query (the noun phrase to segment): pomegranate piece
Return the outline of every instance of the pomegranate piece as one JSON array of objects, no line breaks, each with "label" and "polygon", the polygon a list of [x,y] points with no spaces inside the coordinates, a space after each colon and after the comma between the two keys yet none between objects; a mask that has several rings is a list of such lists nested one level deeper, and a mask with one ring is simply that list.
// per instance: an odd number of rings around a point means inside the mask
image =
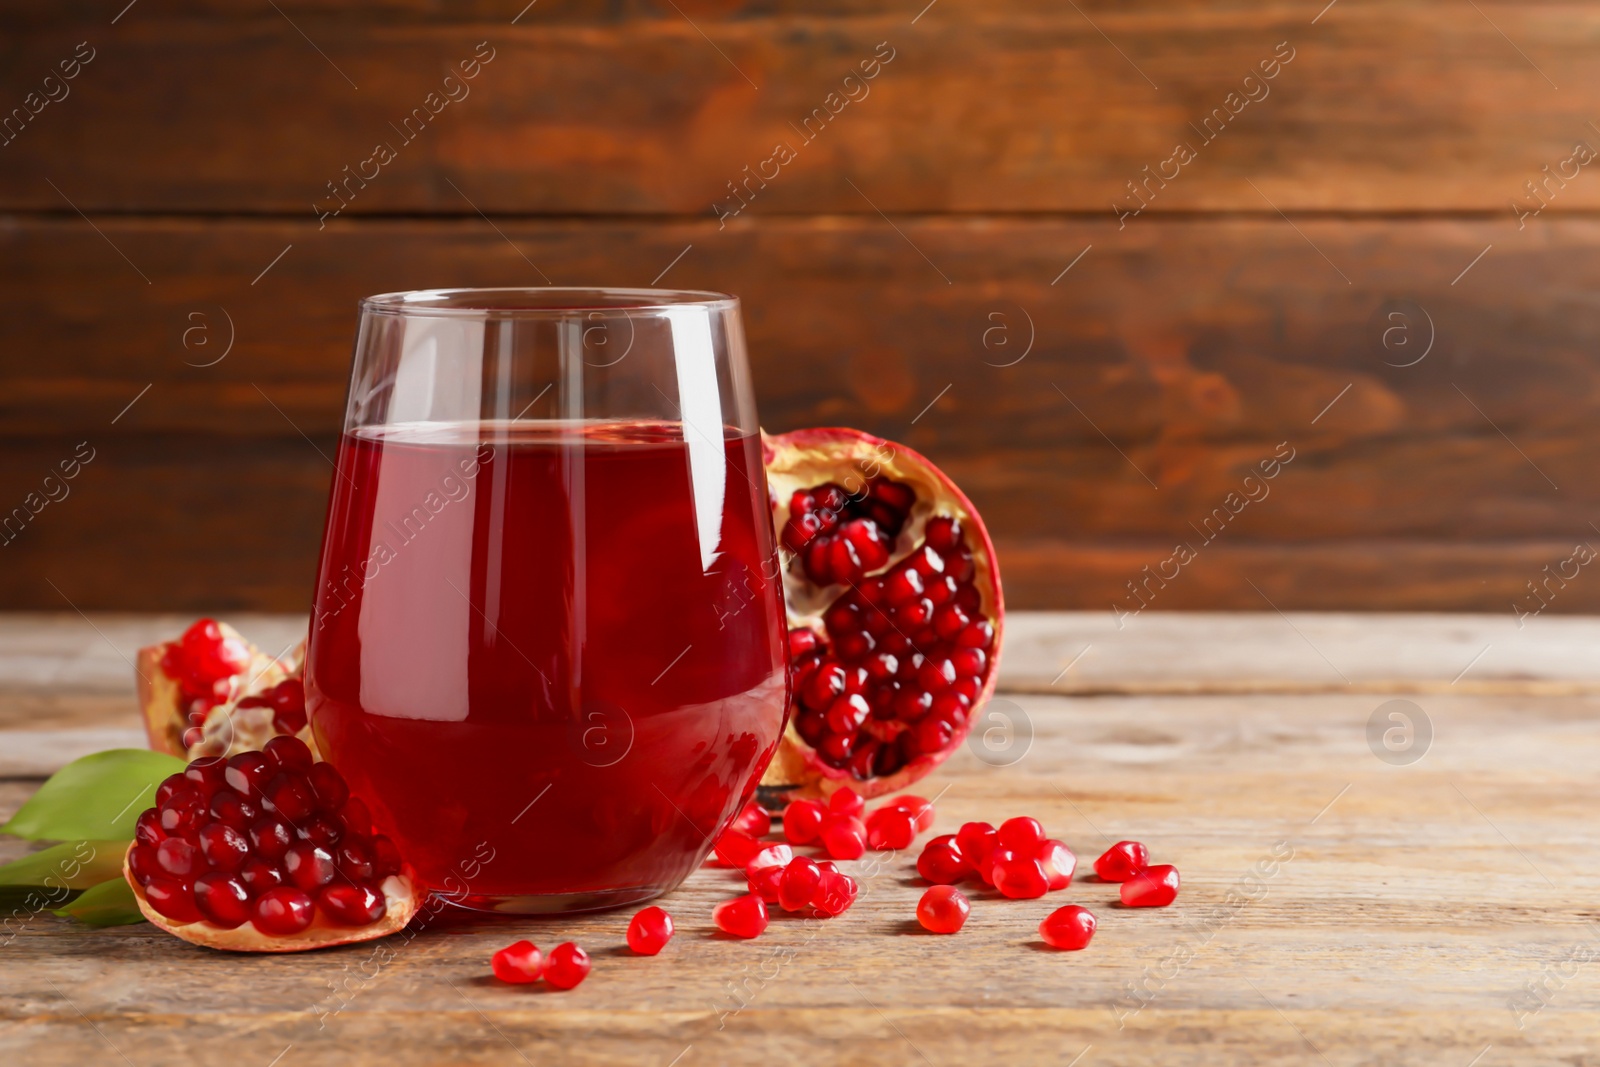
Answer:
[{"label": "pomegranate piece", "polygon": [[900,808],[880,808],[869,815],[865,824],[868,846],[877,851],[893,851],[909,848],[916,836],[916,823],[913,815]]},{"label": "pomegranate piece", "polygon": [[1070,885],[1076,866],[1076,857],[1064,843],[1058,840],[1051,839],[1043,842],[1038,846],[1035,855],[1041,864],[1047,876],[1049,890],[1054,891],[1066,888]]},{"label": "pomegranate piece", "polygon": [[1047,838],[1044,829],[1039,820],[1029,817],[1016,817],[1003,822],[997,832],[998,842],[1001,846],[1023,852],[1033,850]]},{"label": "pomegranate piece", "polygon": [[1064,950],[1080,950],[1087,946],[1094,934],[1097,923],[1095,916],[1089,910],[1077,905],[1068,905],[1054,911],[1039,924],[1039,932],[1042,939],[1052,947]]},{"label": "pomegranate piece", "polygon": [[732,823],[731,828],[757,839],[764,837],[771,831],[771,816],[758,804],[749,801]]},{"label": "pomegranate piece", "polygon": [[1043,896],[1049,890],[1049,878],[1042,864],[1036,859],[1014,854],[995,859],[993,866],[993,884],[1004,896],[1014,899],[1031,899]]},{"label": "pomegranate piece", "polygon": [[923,776],[963,742],[979,708],[993,691],[1002,633],[1003,599],[992,544],[971,502],[930,461],[909,449],[851,429],[822,429],[763,438],[768,480],[786,554],[784,578],[790,628],[791,686],[790,724],[762,783],[795,797],[835,794],[847,782],[862,797],[886,795]]},{"label": "pomegranate piece", "polygon": [[1179,872],[1172,865],[1155,865],[1147,868],[1123,883],[1121,887],[1121,902],[1129,907],[1165,907],[1177,898],[1180,886]]},{"label": "pomegranate piece", "polygon": [[276,735],[303,735],[309,740],[303,689],[299,676],[304,644],[278,659],[263,654],[231,628],[212,619],[200,619],[176,640],[141,649],[135,662],[136,684],[151,748],[191,759],[201,756],[225,756],[259,748]]},{"label": "pomegranate piece", "polygon": [[858,859],[865,853],[867,845],[867,830],[860,820],[851,816],[833,816],[824,824],[822,832],[822,843],[831,858],[846,860]]},{"label": "pomegranate piece", "polygon": [[557,989],[570,990],[582,982],[590,974],[591,962],[589,955],[575,943],[567,942],[558,945],[550,951],[544,962],[543,978],[547,984]]},{"label": "pomegranate piece", "polygon": [[816,801],[803,799],[790,802],[783,811],[782,821],[785,840],[794,845],[803,845],[815,843],[819,840],[827,809]]},{"label": "pomegranate piece", "polygon": [[637,954],[653,956],[659,953],[673,936],[674,926],[670,915],[657,905],[643,909],[634,915],[627,930],[626,938],[629,948]]},{"label": "pomegranate piece", "polygon": [[1109,848],[1094,861],[1094,869],[1100,880],[1108,882],[1125,882],[1148,867],[1148,851],[1142,843],[1134,841],[1120,841]]},{"label": "pomegranate piece", "polygon": [[769,919],[765,902],[756,895],[744,895],[717,905],[713,911],[713,921],[720,930],[733,936],[748,939],[757,937],[766,929]]},{"label": "pomegranate piece", "polygon": [[917,862],[918,873],[926,880],[937,885],[953,885],[972,874],[973,870],[962,851],[955,835],[943,835],[933,839],[926,844]]},{"label": "pomegranate piece", "polygon": [[395,932],[406,924],[419,906],[410,875],[389,838],[371,833],[370,816],[330,765],[315,762],[309,747],[294,737],[276,737],[264,751],[239,753],[225,761],[202,756],[157,789],[158,805],[137,817],[135,839],[124,859],[124,872],[143,913],[157,926],[195,944],[238,951],[285,952],[365,940]]},{"label": "pomegranate piece", "polygon": [[970,905],[967,899],[960,891],[949,885],[935,885],[924,893],[917,906],[916,912],[919,923],[928,931],[941,934],[953,934],[961,929],[970,913]]},{"label": "pomegranate piece", "polygon": [[778,880],[777,903],[786,911],[798,911],[812,903],[821,884],[823,869],[810,859],[799,857],[791,861]]},{"label": "pomegranate piece", "polygon": [[505,947],[494,953],[491,959],[491,968],[495,977],[501,981],[513,984],[529,984],[537,981],[543,973],[544,959],[539,949],[531,941],[521,940]]},{"label": "pomegranate piece", "polygon": [[713,847],[716,856],[723,865],[737,869],[744,869],[764,847],[761,842],[737,830],[730,829],[723,832],[718,838]]}]

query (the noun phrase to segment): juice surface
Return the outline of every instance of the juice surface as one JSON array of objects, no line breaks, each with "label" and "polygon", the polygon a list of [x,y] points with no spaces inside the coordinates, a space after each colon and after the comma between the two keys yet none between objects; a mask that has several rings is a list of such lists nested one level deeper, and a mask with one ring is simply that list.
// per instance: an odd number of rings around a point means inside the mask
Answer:
[{"label": "juice surface", "polygon": [[782,599],[758,437],[730,432],[723,442],[687,441],[678,423],[487,423],[403,425],[356,432],[341,441],[322,557],[306,671],[308,706],[317,741],[429,887],[489,908],[540,895],[612,894],[619,903],[672,887],[702,860],[712,840],[753,790],[782,732],[786,693],[786,646]]}]

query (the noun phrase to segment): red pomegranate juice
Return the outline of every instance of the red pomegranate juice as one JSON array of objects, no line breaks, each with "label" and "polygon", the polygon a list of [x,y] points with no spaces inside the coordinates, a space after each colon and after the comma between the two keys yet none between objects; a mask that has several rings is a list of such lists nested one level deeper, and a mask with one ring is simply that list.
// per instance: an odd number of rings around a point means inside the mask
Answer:
[{"label": "red pomegranate juice", "polygon": [[563,910],[628,903],[673,887],[704,858],[712,841],[752,792],[782,733],[787,684],[785,626],[758,437],[730,432],[722,446],[685,439],[678,424],[417,424],[359,431],[341,442],[322,557],[306,671],[308,706],[318,744],[430,888],[472,906],[514,910]]}]

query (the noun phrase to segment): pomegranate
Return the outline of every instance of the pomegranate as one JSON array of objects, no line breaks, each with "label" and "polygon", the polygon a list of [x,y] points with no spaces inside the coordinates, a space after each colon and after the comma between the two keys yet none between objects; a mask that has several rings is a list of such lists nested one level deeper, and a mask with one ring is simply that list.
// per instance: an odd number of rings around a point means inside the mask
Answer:
[{"label": "pomegranate", "polygon": [[1173,865],[1156,865],[1139,872],[1121,885],[1120,894],[1123,905],[1129,907],[1166,907],[1177,897],[1180,887],[1179,873]]},{"label": "pomegranate", "polygon": [[212,948],[256,952],[292,952],[372,939],[396,932],[408,923],[420,904],[410,872],[387,837],[372,833],[370,813],[329,764],[315,762],[309,748],[295,737],[273,737],[261,752],[201,757],[162,783],[156,793],[157,806],[140,814],[124,863],[124,874],[144,915],[155,925],[187,941]]},{"label": "pomegranate", "polygon": [[526,940],[521,940],[495,952],[491,959],[491,967],[495,977],[504,982],[514,984],[527,984],[535,982],[541,977],[544,965],[541,952],[534,944]]},{"label": "pomegranate", "polygon": [[1096,917],[1089,910],[1077,905],[1068,905],[1054,911],[1039,924],[1039,932],[1042,939],[1052,947],[1064,950],[1080,950],[1086,947],[1092,938],[1097,925]]},{"label": "pomegranate", "polygon": [[786,733],[763,779],[764,794],[775,802],[832,793],[849,784],[862,797],[889,794],[924,776],[963,742],[979,709],[993,692],[1001,643],[1003,605],[999,573],[992,544],[973,505],[940,470],[912,449],[851,429],[814,429],[763,438],[775,520],[785,552],[784,580],[790,630],[791,702]]},{"label": "pomegranate", "polygon": [[949,885],[935,885],[924,893],[918,904],[916,912],[919,923],[927,930],[933,933],[948,934],[959,932],[970,913],[970,905],[967,899],[960,891]]},{"label": "pomegranate", "polygon": [[654,956],[659,953],[673,936],[674,925],[669,913],[656,905],[644,909],[633,916],[626,933],[626,940],[630,949],[637,954]]},{"label": "pomegranate", "polygon": [[592,966],[589,954],[575,943],[567,942],[554,947],[544,959],[543,978],[549,986],[562,990],[570,990],[582,982],[589,974]]},{"label": "pomegranate", "polygon": [[228,625],[205,617],[195,622],[176,640],[140,649],[136,662],[136,688],[151,749],[188,759],[204,756],[226,756],[259,749],[275,735],[297,736],[316,752],[307,723],[301,672],[304,642],[277,659],[263,653]]}]

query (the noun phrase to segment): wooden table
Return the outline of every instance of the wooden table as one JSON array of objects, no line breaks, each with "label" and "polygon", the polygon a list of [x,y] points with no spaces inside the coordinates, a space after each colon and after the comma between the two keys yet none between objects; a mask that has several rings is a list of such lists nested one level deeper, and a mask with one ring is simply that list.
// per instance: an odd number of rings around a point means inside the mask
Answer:
[{"label": "wooden table", "polygon": [[[229,1064],[245,1067],[323,1063],[912,1064],[1418,1064],[1595,1063],[1600,1047],[1600,837],[1595,825],[1600,733],[1600,621],[1541,616],[1520,629],[1505,616],[1142,615],[1118,631],[1109,613],[1018,616],[1011,621],[1000,708],[1031,724],[1032,742],[1000,754],[962,750],[922,787],[939,799],[937,830],[1024,813],[1039,817],[1087,863],[1114,838],[1137,838],[1183,871],[1183,895],[1167,910],[1121,910],[1113,887],[1084,878],[1042,901],[1012,902],[975,892],[973,917],[958,937],[923,935],[911,919],[920,888],[909,856],[892,856],[863,878],[862,899],[842,919],[778,921],[754,943],[714,935],[709,909],[735,891],[736,875],[706,867],[665,901],[680,933],[660,958],[632,959],[622,945],[627,913],[547,920],[454,916],[393,947],[393,958],[374,968],[371,945],[281,958],[228,956],[190,947],[146,925],[89,932],[46,914],[14,922],[0,952],[0,1050],[17,1063]],[[186,622],[177,618],[0,616],[0,813],[9,814],[52,768],[83,752],[139,740],[124,655]],[[592,977],[570,994],[499,985],[488,974],[490,952],[524,935],[545,946],[575,938],[595,955]],[[1408,700],[1432,722],[1432,743],[1397,752],[1369,745],[1368,720],[1389,700]],[[1094,909],[1101,928],[1087,952],[1058,954],[1037,941],[1036,922],[1068,901]],[[235,621],[264,645],[293,636],[296,619],[245,617]]]}]

